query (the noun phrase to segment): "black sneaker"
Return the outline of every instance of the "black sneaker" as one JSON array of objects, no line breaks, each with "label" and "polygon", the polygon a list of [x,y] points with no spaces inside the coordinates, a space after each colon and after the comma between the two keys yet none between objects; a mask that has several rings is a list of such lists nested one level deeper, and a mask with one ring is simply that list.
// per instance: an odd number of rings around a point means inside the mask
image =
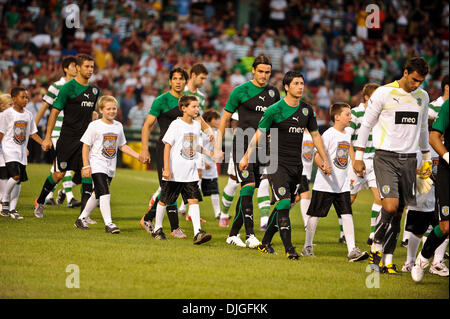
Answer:
[{"label": "black sneaker", "polygon": [[0,215],[4,217],[10,217],[10,211],[7,209],[3,209],[0,211]]},{"label": "black sneaker", "polygon": [[64,190],[62,189],[60,189],[57,194],[56,204],[57,203],[59,205],[63,204],[66,197],[66,194]]},{"label": "black sneaker", "polygon": [[49,198],[51,199],[45,200],[44,205],[52,206],[57,205],[54,199],[53,198]]},{"label": "black sneaker", "polygon": [[167,239],[162,229],[163,228],[159,228],[157,231],[152,233],[152,237],[159,240],[167,240]]},{"label": "black sneaker", "polygon": [[270,254],[277,254],[273,248],[271,244],[260,244],[257,248],[259,252]]},{"label": "black sneaker", "polygon": [[212,237],[211,234],[207,233],[203,230],[199,230],[199,231],[194,237],[193,243],[197,245],[204,243],[210,240],[211,240]]},{"label": "black sneaker", "polygon": [[291,260],[298,260],[300,256],[299,255],[295,249],[296,248],[292,246],[287,250],[286,255],[286,257]]},{"label": "black sneaker", "polygon": [[373,242],[373,239],[369,237],[367,241],[367,245],[370,246],[372,246]]},{"label": "black sneaker", "polygon": [[10,215],[11,218],[21,220],[19,219],[23,219],[23,216],[20,215],[17,210],[14,209],[14,210],[9,211]]},{"label": "black sneaker", "polygon": [[75,226],[76,227],[83,230],[87,230],[89,229],[87,221],[83,218],[82,219],[78,218],[74,224]]},{"label": "black sneaker", "polygon": [[401,245],[402,247],[407,248],[408,244],[408,239],[407,239],[403,241],[402,240]]},{"label": "black sneaker", "polygon": [[113,223],[111,223],[105,226],[105,232],[113,234],[118,234],[120,233],[120,229]]},{"label": "black sneaker", "polygon": [[345,236],[343,236],[339,238],[338,242],[341,243],[346,244],[346,241]]},{"label": "black sneaker", "polygon": [[81,202],[77,200],[74,198],[73,197],[69,203],[67,203],[67,207],[69,208],[73,208],[81,206]]},{"label": "black sneaker", "polygon": [[401,273],[396,269],[396,265],[394,264],[388,264],[390,265],[386,265],[381,268],[381,273],[384,274],[397,275],[401,275]]}]

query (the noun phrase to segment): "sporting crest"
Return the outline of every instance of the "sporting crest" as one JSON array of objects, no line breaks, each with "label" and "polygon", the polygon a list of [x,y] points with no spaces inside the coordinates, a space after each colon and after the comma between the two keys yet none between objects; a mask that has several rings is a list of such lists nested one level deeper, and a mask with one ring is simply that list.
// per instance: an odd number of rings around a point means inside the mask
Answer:
[{"label": "sporting crest", "polygon": [[286,193],[286,188],[284,187],[279,187],[278,189],[278,193],[282,196],[284,196]]},{"label": "sporting crest", "polygon": [[302,112],[304,116],[308,116],[309,112],[308,108],[304,107],[303,109],[302,107]]},{"label": "sporting crest", "polygon": [[445,217],[449,215],[449,206],[443,206],[441,210],[443,216],[445,216]]},{"label": "sporting crest", "polygon": [[194,159],[196,154],[195,150],[196,142],[196,137],[194,133],[191,132],[189,133],[184,134],[183,139],[181,151],[181,156],[186,159],[188,160],[192,160]]},{"label": "sporting crest", "polygon": [[314,145],[312,141],[304,141],[303,144],[302,151],[302,155],[305,161],[310,162],[313,160],[314,149]]},{"label": "sporting crest", "polygon": [[348,160],[350,147],[350,143],[343,141],[344,142],[339,142],[338,145],[336,152],[336,156],[333,161],[334,164],[337,168],[344,169],[348,166]]},{"label": "sporting crest", "polygon": [[103,134],[102,153],[102,155],[108,159],[112,159],[116,157],[117,151],[117,141],[118,135],[113,133],[105,133],[107,134]]},{"label": "sporting crest", "polygon": [[28,123],[25,121],[18,121],[14,122],[14,134],[13,139],[15,143],[19,145],[23,145],[25,143],[26,137],[26,132]]},{"label": "sporting crest", "polygon": [[275,93],[271,88],[268,92],[271,98],[272,96],[272,99],[275,95]]}]

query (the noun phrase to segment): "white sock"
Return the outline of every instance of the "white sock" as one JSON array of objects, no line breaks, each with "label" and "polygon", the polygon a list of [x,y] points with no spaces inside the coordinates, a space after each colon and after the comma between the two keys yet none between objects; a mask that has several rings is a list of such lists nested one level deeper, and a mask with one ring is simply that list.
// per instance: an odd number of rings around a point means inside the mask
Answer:
[{"label": "white sock", "polygon": [[158,202],[156,210],[155,222],[154,231],[155,233],[158,229],[162,228],[162,225],[165,213],[166,207],[167,206],[163,206]]},{"label": "white sock", "polygon": [[374,230],[381,216],[380,212],[382,207],[383,206],[374,203],[372,204],[371,213],[371,217],[370,221],[371,231],[369,235],[369,238],[374,239]]},{"label": "white sock", "polygon": [[411,234],[408,240],[407,251],[407,258],[406,262],[409,263],[414,263],[416,259],[417,252],[421,242],[421,238],[420,238],[415,235],[411,233]]},{"label": "white sock", "polygon": [[70,178],[68,180],[64,181],[63,181],[62,185],[65,193],[66,195],[66,199],[67,203],[71,203],[70,202],[74,196],[73,195],[72,189],[73,185],[72,179],[72,175],[71,171],[67,171],[64,177],[64,179]]},{"label": "white sock", "polygon": [[304,247],[307,247],[312,246],[315,233],[316,229],[319,219],[319,217],[311,216],[309,216],[307,224],[306,233],[306,235]]},{"label": "white sock", "polygon": [[100,200],[96,199],[95,192],[92,192],[91,196],[86,203],[86,204],[82,212],[79,217],[79,219],[85,218],[89,217],[93,210],[98,206]]},{"label": "white sock", "polygon": [[266,225],[268,224],[269,216],[264,216],[260,218],[260,226]]},{"label": "white sock", "polygon": [[393,254],[383,254],[384,263],[383,261],[383,263],[384,265],[388,265],[393,264]]},{"label": "white sock", "polygon": [[99,201],[100,210],[104,221],[105,225],[112,223],[111,213],[110,200],[110,194],[106,194],[108,195],[104,195],[100,196]]},{"label": "white sock", "polygon": [[[223,207],[227,209],[232,205],[233,199],[236,191],[239,186],[239,183],[234,180],[230,178],[229,177],[226,185],[223,190],[222,203]],[[226,195],[229,199],[225,198]],[[226,213],[228,212],[223,212]]]},{"label": "white sock", "polygon": [[191,218],[194,232],[194,236],[198,233],[201,228],[200,212],[199,205],[200,204],[191,204],[190,206],[189,204],[189,209],[188,213]]},{"label": "white sock", "polygon": [[0,201],[1,201],[3,196],[4,190],[5,189],[7,180],[5,179],[0,179]]},{"label": "white sock", "polygon": [[307,212],[309,208],[311,201],[311,199],[300,199],[300,209],[302,217],[304,222],[304,227],[305,225],[306,227],[309,216],[307,214]]},{"label": "white sock", "polygon": [[20,193],[21,188],[21,184],[16,184],[16,185],[11,192],[10,199],[10,210],[12,210],[16,209],[16,208],[18,201]]},{"label": "white sock", "polygon": [[220,198],[219,194],[212,194],[211,197],[211,201],[213,208],[215,216],[215,217],[219,217],[220,213]]},{"label": "white sock", "polygon": [[[9,178],[6,183],[2,197],[2,201],[8,203],[10,202],[10,196],[13,189],[16,186],[17,182],[13,178]],[[5,206],[2,208],[10,210],[9,209],[9,205],[8,207]]]},{"label": "white sock", "polygon": [[187,211],[186,210],[186,206],[183,200],[182,199],[181,204],[178,209],[178,211],[183,212]]},{"label": "white sock", "polygon": [[341,215],[343,231],[345,236],[348,252],[349,254],[355,247],[355,243],[354,226],[353,221],[352,214],[344,214],[342,215]]},{"label": "white sock", "polygon": [[343,231],[343,227],[342,216],[337,218],[339,219],[338,220],[340,232],[339,236],[340,238],[343,237],[344,233]]},{"label": "white sock", "polygon": [[433,263],[439,263],[443,261],[444,257],[449,241],[449,240],[447,237],[441,245],[436,248],[434,255]]}]

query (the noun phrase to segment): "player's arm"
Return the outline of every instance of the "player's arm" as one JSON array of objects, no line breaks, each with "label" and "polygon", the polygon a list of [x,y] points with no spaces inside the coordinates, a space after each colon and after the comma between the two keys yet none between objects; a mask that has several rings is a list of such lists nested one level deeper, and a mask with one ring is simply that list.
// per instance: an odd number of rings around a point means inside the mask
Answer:
[{"label": "player's arm", "polygon": [[249,163],[249,159],[255,150],[262,135],[264,135],[264,131],[263,133],[260,129],[258,129],[255,134],[254,134],[244,155],[239,163],[239,168],[241,171],[247,169]]},{"label": "player's arm", "polygon": [[442,142],[442,137],[443,133],[448,129],[449,123],[449,102],[450,101],[446,100],[441,108],[438,116],[434,122],[433,121],[432,130],[429,135],[429,142],[431,146],[439,155],[441,157],[449,164],[449,152],[445,146]]},{"label": "player's arm", "polygon": [[420,170],[419,174],[420,178],[425,179],[429,178],[432,173],[432,166],[431,153],[429,149],[429,143],[428,120],[428,103],[426,103],[421,115],[422,117],[420,129],[419,142],[419,146],[421,150],[422,156],[422,161]]},{"label": "player's arm", "polygon": [[321,164],[322,165],[318,166],[326,175],[330,175],[331,173],[331,166],[329,165],[323,141],[321,136],[318,130],[314,131],[310,131],[310,132],[312,139],[314,145],[317,150],[318,155],[321,157]]},{"label": "player's arm", "polygon": [[52,132],[55,126],[60,110],[56,108],[52,108],[48,121],[47,126],[46,134],[41,146],[44,151],[46,151],[50,150],[52,146],[51,135]]},{"label": "player's arm", "polygon": [[210,142],[213,141],[214,137],[214,132],[210,126],[205,122],[202,116],[198,116],[198,117],[194,119],[199,122],[201,125],[201,129],[208,137],[208,139]]},{"label": "player's arm", "polygon": [[151,161],[148,145],[148,142],[150,134],[151,131],[156,121],[157,117],[151,114],[148,114],[141,131],[141,136],[142,150],[139,155],[139,159],[142,163],[146,163]]},{"label": "player's arm", "polygon": [[128,154],[128,155],[133,157],[138,160],[139,160],[139,153],[138,153],[132,149],[126,144],[124,145],[119,147],[119,148],[123,153]]},{"label": "player's arm", "polygon": [[35,124],[38,125],[43,116],[50,105],[46,102],[44,100],[41,107],[36,115],[35,120]]},{"label": "player's arm", "polygon": [[81,172],[82,177],[89,178],[91,178],[91,169],[89,161],[90,146],[86,144],[83,143],[82,150],[82,156],[83,166]]},{"label": "player's arm", "polygon": [[162,175],[166,180],[169,180],[171,175],[170,166],[170,156],[171,146],[169,143],[165,143],[164,152],[164,166],[163,170]]},{"label": "player's arm", "polygon": [[41,137],[36,133],[32,134],[31,133],[30,138],[31,138],[39,144],[42,145],[43,141]]},{"label": "player's arm", "polygon": [[223,139],[225,135],[225,130],[228,126],[229,127],[232,114],[228,111],[226,110],[225,109],[221,118],[216,138],[214,144],[214,154],[213,159],[216,163],[217,162],[221,161],[223,158],[222,145]]}]

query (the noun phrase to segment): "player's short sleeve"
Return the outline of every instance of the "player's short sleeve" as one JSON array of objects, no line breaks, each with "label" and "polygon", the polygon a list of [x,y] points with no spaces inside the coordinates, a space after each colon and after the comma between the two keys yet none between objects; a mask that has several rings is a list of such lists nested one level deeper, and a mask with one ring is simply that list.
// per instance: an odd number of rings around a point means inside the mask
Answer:
[{"label": "player's short sleeve", "polygon": [[[166,143],[171,145],[172,147],[174,144],[176,139],[177,131],[177,120],[174,120],[169,126],[162,140],[163,143]],[[182,132],[178,132],[178,135],[182,134],[180,133]]]},{"label": "player's short sleeve", "polygon": [[149,114],[155,116],[155,117],[159,117],[161,113],[162,107],[161,99],[158,99],[158,98],[154,100],[149,111]]},{"label": "player's short sleeve", "polygon": [[61,111],[62,110],[64,109],[68,96],[69,98],[70,91],[72,87],[70,83],[71,82],[68,82],[61,87],[59,93],[54,102],[53,107]]},{"label": "player's short sleeve", "polygon": [[308,131],[313,132],[318,130],[317,120],[316,119],[316,115],[313,109],[309,106],[308,107],[309,111],[309,115],[307,127]]},{"label": "player's short sleeve", "polygon": [[43,98],[43,101],[50,105],[51,106],[53,106],[54,102],[57,97],[59,93],[59,89],[53,84],[51,85],[50,85],[47,91],[47,92]]},{"label": "player's short sleeve", "polygon": [[432,129],[438,131],[442,133],[446,133],[445,132],[448,127],[449,123],[449,100],[447,99],[442,105],[437,117],[434,121],[432,127]]},{"label": "player's short sleeve", "polygon": [[91,122],[86,130],[80,140],[82,143],[87,145],[90,146],[93,144],[93,135],[95,132],[94,124],[95,122],[96,121],[92,122]]},{"label": "player's short sleeve", "polygon": [[240,92],[239,87],[236,87],[231,93],[227,102],[225,106],[225,110],[231,113],[232,113],[236,112],[240,103]]}]

